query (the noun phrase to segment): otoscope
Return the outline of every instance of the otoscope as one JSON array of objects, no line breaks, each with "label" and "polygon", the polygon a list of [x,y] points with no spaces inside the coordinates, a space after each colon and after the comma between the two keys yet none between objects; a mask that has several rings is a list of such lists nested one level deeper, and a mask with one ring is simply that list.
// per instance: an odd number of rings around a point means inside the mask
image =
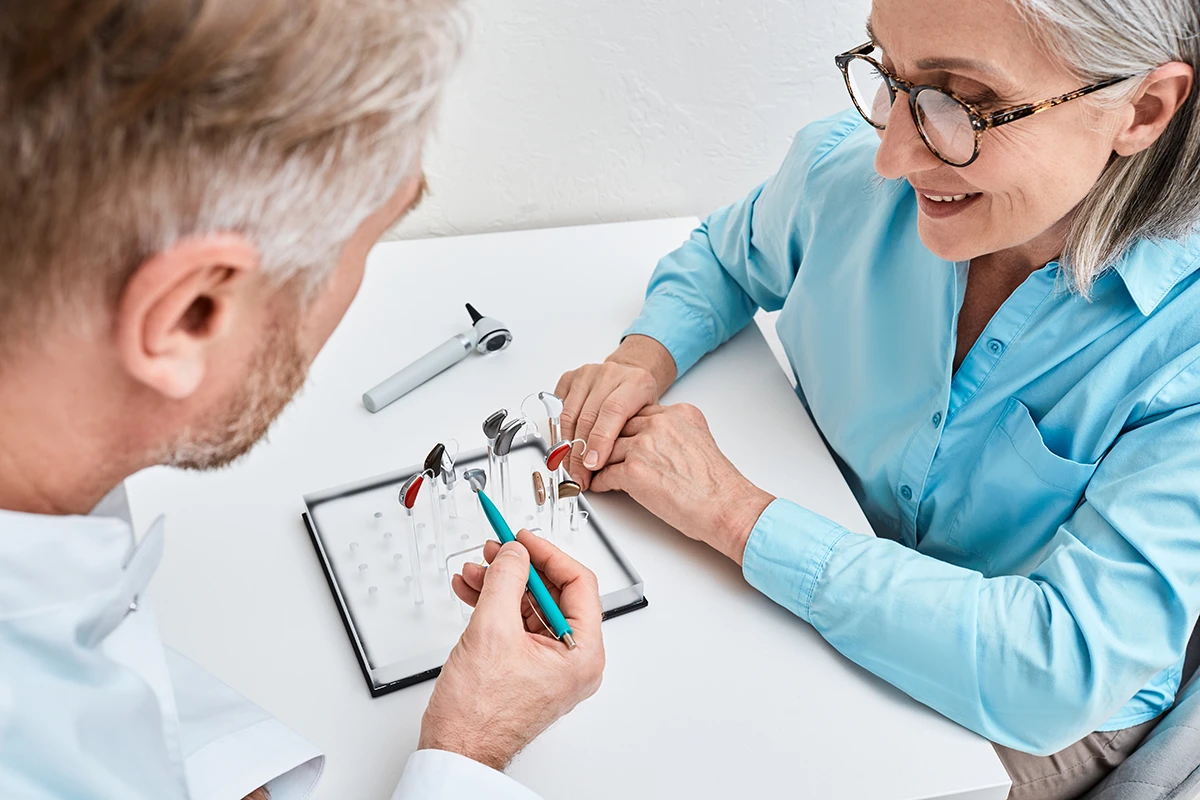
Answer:
[{"label": "otoscope", "polygon": [[495,353],[504,349],[512,342],[512,334],[504,324],[492,318],[480,315],[471,304],[465,304],[472,321],[472,328],[456,335],[364,394],[362,400],[364,407],[374,414],[430,379],[462,360],[473,350],[481,354]]}]

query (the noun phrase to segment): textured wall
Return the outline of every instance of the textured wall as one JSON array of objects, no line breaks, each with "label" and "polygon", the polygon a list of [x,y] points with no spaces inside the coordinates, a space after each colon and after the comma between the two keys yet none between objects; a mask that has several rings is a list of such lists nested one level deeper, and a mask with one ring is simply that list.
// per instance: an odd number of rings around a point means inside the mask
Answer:
[{"label": "textured wall", "polygon": [[863,41],[868,0],[472,0],[476,28],[468,55],[449,91],[439,127],[425,157],[432,195],[394,234],[408,237],[702,214],[739,197],[775,170],[796,129],[849,103],[832,56]]}]

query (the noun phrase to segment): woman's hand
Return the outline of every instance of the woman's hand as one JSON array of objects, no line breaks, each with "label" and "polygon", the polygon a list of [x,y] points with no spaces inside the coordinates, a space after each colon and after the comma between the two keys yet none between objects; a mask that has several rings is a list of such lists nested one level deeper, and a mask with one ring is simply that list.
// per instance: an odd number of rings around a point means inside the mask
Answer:
[{"label": "woman's hand", "polygon": [[614,443],[627,422],[645,407],[655,403],[675,377],[675,363],[666,348],[648,336],[630,335],[603,364],[590,364],[565,374],[559,380],[555,393],[564,403],[561,419],[562,437],[567,440],[583,439],[588,447],[574,449],[566,468],[583,489],[588,489],[593,472],[608,463]]},{"label": "woman's hand", "polygon": [[613,447],[608,466],[595,475],[591,485],[592,491],[623,491],[654,514],[689,537],[708,544],[740,565],[747,540],[762,513],[775,498],[748,481],[719,450],[702,413],[694,406],[682,404],[670,406],[648,406],[628,422]]},{"label": "woman's hand", "polygon": [[[514,543],[487,542],[484,553],[491,567],[468,563],[451,581],[456,595],[476,609],[441,672],[423,718],[419,748],[454,751],[499,770],[539,734],[599,688],[605,660],[601,631],[601,604],[594,574],[550,543],[522,530]],[[531,563],[537,568],[572,629],[577,646],[574,650],[547,634],[529,604],[526,588]]]}]

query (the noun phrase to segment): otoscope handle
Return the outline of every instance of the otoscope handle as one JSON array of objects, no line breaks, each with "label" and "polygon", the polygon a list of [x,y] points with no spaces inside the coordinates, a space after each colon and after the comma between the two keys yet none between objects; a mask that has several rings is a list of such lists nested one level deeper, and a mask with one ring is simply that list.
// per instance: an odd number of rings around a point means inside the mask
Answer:
[{"label": "otoscope handle", "polygon": [[462,360],[474,347],[474,342],[468,333],[462,333],[453,337],[373,388],[364,394],[362,400],[364,407],[372,413],[377,412],[438,374]]}]

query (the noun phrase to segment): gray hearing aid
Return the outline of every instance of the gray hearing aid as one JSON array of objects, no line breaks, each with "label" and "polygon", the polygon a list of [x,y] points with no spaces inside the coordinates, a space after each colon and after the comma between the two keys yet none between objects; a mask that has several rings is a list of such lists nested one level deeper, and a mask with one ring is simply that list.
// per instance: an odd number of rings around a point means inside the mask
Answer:
[{"label": "gray hearing aid", "polygon": [[486,488],[487,480],[485,472],[480,469],[470,469],[463,472],[463,477],[469,484],[473,492],[482,492]]},{"label": "gray hearing aid", "polygon": [[511,514],[513,509],[512,486],[509,473],[510,467],[508,457],[513,445],[516,434],[523,428],[526,423],[525,419],[518,419],[507,423],[498,434],[495,444],[495,453],[499,471],[499,484],[503,513],[507,515]]}]

